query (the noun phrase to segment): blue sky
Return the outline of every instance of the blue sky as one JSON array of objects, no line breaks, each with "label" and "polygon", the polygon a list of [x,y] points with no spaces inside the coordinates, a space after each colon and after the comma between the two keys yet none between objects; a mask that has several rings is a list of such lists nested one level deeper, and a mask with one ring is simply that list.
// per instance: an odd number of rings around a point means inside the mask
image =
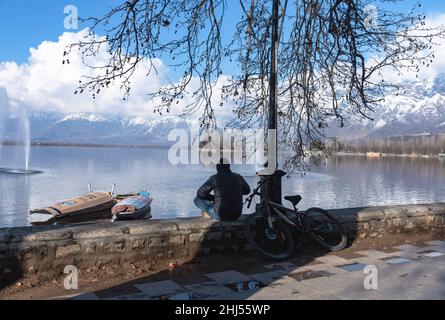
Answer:
[{"label": "blue sky", "polygon": [[120,1],[88,0],[75,0],[71,1],[59,0],[0,0],[0,43],[5,44],[0,51],[0,61],[14,61],[18,63],[25,62],[29,55],[29,48],[35,47],[45,40],[56,41],[61,34],[66,31],[64,28],[64,8],[68,5],[74,5],[78,8],[80,17],[98,16],[104,13],[111,4],[122,2]]},{"label": "blue sky", "polygon": [[[69,1],[61,0],[0,0],[0,43],[2,44],[0,52],[0,61],[14,61],[20,64],[27,61],[29,54],[29,48],[35,47],[45,40],[56,41],[58,37],[65,31],[63,24],[64,16],[64,6],[71,4],[77,6],[81,17],[92,16],[99,16],[107,11],[108,7],[113,4],[122,2],[124,0],[73,0]],[[422,0],[423,10],[426,14],[445,13],[445,0]],[[411,7],[414,0],[405,0],[397,3],[397,8],[401,10],[406,10]],[[228,15],[229,19],[238,17],[235,15]],[[238,0],[228,0],[229,2]]]}]

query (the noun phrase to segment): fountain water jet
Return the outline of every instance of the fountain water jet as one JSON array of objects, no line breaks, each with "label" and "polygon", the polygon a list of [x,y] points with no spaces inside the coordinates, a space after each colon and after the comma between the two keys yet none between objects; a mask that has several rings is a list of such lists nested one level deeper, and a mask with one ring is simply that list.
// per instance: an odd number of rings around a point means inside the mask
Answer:
[{"label": "fountain water jet", "polygon": [[30,137],[30,129],[29,118],[27,113],[25,109],[22,109],[22,118],[21,116],[24,133],[24,139],[23,144],[24,142],[25,162],[25,171],[29,171],[30,151],[31,144]]},{"label": "fountain water jet", "polygon": [[[20,108],[17,113],[16,109],[15,114],[17,115],[19,120],[19,124],[18,128],[21,132],[20,142],[23,146],[24,157],[24,161],[23,168],[4,168],[0,167],[0,174],[33,174],[40,173],[40,171],[34,170],[30,170],[29,166],[30,158],[30,148],[31,144],[30,135],[30,129],[29,118],[27,112],[25,108]],[[0,119],[0,148],[4,140],[5,136],[4,123],[4,119],[5,115],[9,115],[11,111],[13,111],[9,103],[9,98],[6,89],[0,87],[0,108],[2,111],[0,115],[4,115]],[[3,150],[0,149],[0,161],[1,159]],[[17,143],[20,141],[15,141],[13,142]]]}]

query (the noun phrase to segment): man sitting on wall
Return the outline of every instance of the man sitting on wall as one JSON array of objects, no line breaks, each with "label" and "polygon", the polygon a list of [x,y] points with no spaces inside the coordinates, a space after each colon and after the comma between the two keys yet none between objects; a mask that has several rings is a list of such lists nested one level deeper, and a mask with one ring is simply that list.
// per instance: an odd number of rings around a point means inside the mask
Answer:
[{"label": "man sitting on wall", "polygon": [[[196,206],[202,210],[202,216],[223,221],[235,221],[241,216],[243,207],[243,195],[246,195],[250,193],[250,187],[243,177],[240,175],[232,172],[228,163],[225,159],[221,159],[219,164],[217,166],[217,174],[212,176],[198,191],[195,201]],[[213,190],[214,194],[210,194]]]}]

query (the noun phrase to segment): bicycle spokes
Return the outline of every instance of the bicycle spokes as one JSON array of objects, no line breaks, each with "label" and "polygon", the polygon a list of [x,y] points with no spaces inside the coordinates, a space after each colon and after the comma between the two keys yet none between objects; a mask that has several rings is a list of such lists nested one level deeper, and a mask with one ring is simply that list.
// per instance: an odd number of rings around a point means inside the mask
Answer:
[{"label": "bicycle spokes", "polygon": [[272,224],[272,228],[270,227],[266,216],[260,215],[262,216],[251,217],[246,225],[246,235],[250,243],[258,250],[267,256],[276,259],[283,259],[288,257],[293,252],[293,241],[292,236],[287,226],[278,220],[274,221]]},{"label": "bicycle spokes", "polygon": [[331,216],[327,211],[317,208],[313,208],[308,210],[304,216],[304,221],[306,222],[308,231],[311,237],[328,249],[336,251],[344,248],[347,242],[347,238],[343,228],[340,222],[336,219]]}]

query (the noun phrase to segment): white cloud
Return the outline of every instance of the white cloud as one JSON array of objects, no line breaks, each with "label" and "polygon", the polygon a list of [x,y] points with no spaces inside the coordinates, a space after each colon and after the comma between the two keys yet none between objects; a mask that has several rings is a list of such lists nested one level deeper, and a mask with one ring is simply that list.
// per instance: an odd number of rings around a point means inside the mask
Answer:
[{"label": "white cloud", "polygon": [[[433,46],[433,50],[435,54],[435,58],[432,64],[427,68],[425,67],[421,68],[421,72],[419,77],[423,79],[429,79],[435,77],[440,74],[445,72],[445,59],[442,58],[445,56],[445,39],[440,38],[435,41],[437,44]],[[426,22],[426,27],[437,27],[441,26],[444,27],[445,18],[445,14],[438,14],[440,15],[431,16]]]},{"label": "white cloud", "polygon": [[[133,115],[139,115],[152,113],[152,105],[147,97],[147,93],[158,90],[161,85],[162,78],[167,72],[166,66],[159,60],[155,61],[159,74],[153,74],[147,77],[143,64],[136,70],[132,80],[132,94],[128,102],[122,100],[123,95],[120,90],[118,82],[106,89],[94,100],[90,94],[82,94],[74,95],[78,82],[83,75],[92,75],[96,72],[82,63],[80,53],[74,51],[70,58],[70,64],[62,64],[63,53],[67,45],[83,39],[88,31],[84,30],[77,33],[66,32],[60,36],[57,42],[44,41],[36,48],[31,48],[28,62],[20,65],[14,62],[0,62],[0,87],[6,88],[12,102],[22,104],[34,111],[54,111],[64,113],[95,112],[100,113],[119,113]],[[106,50],[105,49],[87,62],[92,65],[100,65],[106,62]]]}]

